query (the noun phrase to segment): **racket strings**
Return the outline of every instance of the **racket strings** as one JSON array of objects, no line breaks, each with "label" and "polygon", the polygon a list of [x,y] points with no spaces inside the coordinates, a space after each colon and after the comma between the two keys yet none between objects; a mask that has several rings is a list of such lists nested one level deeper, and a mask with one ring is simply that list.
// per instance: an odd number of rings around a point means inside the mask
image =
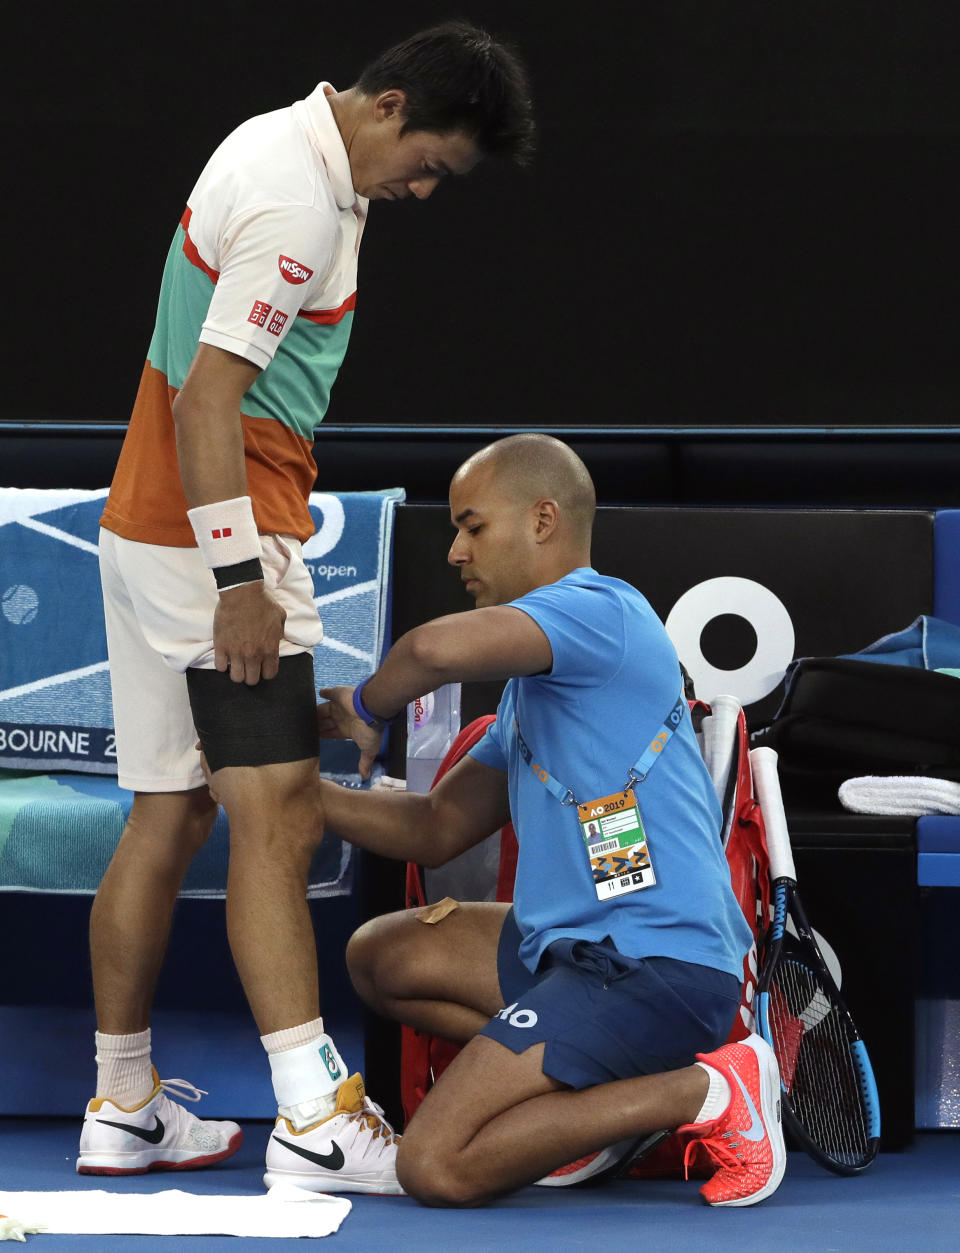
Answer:
[{"label": "racket strings", "polygon": [[861,1082],[851,1051],[854,1037],[846,1014],[837,1006],[813,969],[789,955],[779,962],[770,991],[769,1012],[774,1049],[781,1069],[781,1078],[794,1115],[820,1149],[840,1163],[855,1165],[869,1155],[868,1119],[863,1100]]}]

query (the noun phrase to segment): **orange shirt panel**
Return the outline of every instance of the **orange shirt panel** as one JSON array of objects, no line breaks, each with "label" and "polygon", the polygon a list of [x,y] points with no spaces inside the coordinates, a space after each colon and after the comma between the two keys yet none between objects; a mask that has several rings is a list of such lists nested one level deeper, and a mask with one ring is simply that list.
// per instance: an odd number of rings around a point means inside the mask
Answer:
[{"label": "orange shirt panel", "polygon": [[[166,376],[146,362],[133,411],[101,522],[104,527],[126,539],[165,546],[194,547],[195,541],[180,480],[172,408],[178,390],[168,384]],[[242,416],[248,492],[252,500],[256,525],[261,533],[291,535],[304,542],[315,530],[306,500],[316,480],[316,466],[312,456],[312,444],[275,420]]]}]

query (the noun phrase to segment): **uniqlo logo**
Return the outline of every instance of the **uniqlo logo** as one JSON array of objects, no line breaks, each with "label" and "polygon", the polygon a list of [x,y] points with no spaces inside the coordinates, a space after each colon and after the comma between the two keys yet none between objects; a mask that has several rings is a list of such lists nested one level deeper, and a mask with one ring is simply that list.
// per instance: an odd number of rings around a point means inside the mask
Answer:
[{"label": "uniqlo logo", "polygon": [[268,332],[279,337],[288,319],[288,315],[280,310],[276,310],[271,321],[267,327]]},{"label": "uniqlo logo", "polygon": [[211,534],[213,539],[229,538],[232,534],[232,528],[227,527],[225,528],[212,530]]},{"label": "uniqlo logo", "polygon": [[272,307],[269,303],[263,301],[257,300],[254,304],[250,314],[248,318],[248,322],[261,327],[265,326]]}]

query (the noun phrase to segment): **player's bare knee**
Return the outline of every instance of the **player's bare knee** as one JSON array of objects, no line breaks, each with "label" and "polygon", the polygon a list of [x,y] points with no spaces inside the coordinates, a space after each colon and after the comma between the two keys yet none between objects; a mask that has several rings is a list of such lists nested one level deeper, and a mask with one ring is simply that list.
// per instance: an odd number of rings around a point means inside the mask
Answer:
[{"label": "player's bare knee", "polygon": [[297,863],[312,856],[323,840],[324,824],[318,777],[313,762],[305,770],[300,762],[288,767],[268,767],[238,771],[224,771],[220,794],[230,825],[231,848],[248,854],[268,856],[275,861]]},{"label": "player's bare knee", "polygon": [[211,834],[218,809],[205,786],[184,792],[170,793],[136,793],[124,833],[124,839],[136,840],[148,845],[160,846],[179,856],[185,853],[191,856],[202,847]]},{"label": "player's bare knee", "polygon": [[274,793],[274,802],[271,807],[276,815],[276,821],[269,826],[268,839],[272,842],[278,841],[286,847],[308,857],[312,856],[322,841],[324,830],[324,816],[320,796],[319,779],[314,766],[312,775],[306,777],[302,775]]},{"label": "player's bare knee", "polygon": [[194,790],[187,794],[187,802],[181,829],[185,839],[195,844],[197,850],[206,842],[212,832],[219,808],[218,804],[214,801],[205,786]]}]

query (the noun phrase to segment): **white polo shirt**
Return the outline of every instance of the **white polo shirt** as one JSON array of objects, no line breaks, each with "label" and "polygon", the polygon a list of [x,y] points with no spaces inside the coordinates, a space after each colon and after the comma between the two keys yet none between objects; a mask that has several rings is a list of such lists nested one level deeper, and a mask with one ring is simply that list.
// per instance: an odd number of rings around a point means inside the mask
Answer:
[{"label": "white polo shirt", "polygon": [[188,199],[186,232],[203,265],[218,276],[199,340],[238,354],[265,369],[299,314],[331,324],[356,293],[358,249],[369,202],[354,191],[347,154],[326,95],[331,85],[322,82],[308,98],[290,107],[248,120],[230,135],[214,153]]},{"label": "white polo shirt", "polygon": [[369,202],[354,191],[347,153],[328,100],[333,88],[322,82],[305,100],[244,122],[218,146],[191,192],[165,264],[155,328],[141,384],[102,521],[105,527],[128,539],[177,546],[194,545],[178,473],[172,405],[201,342],[225,350],[256,364],[261,370],[241,404],[248,484],[259,530],[307,539],[313,529],[306,501],[317,471],[312,455],[313,430],[322,419],[349,340],[356,295],[357,256]]}]

